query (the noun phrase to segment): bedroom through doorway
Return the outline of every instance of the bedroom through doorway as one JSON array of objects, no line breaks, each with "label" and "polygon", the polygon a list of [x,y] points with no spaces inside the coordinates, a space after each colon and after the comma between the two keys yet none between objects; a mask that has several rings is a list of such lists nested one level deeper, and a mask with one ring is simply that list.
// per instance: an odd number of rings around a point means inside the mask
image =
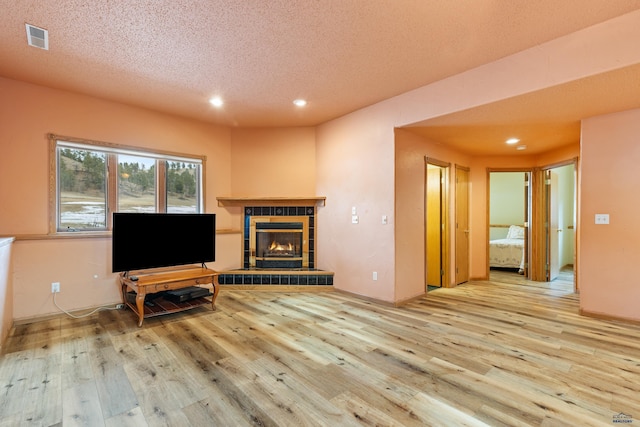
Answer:
[{"label": "bedroom through doorway", "polygon": [[575,261],[576,178],[575,161],[567,163],[529,170],[488,170],[488,214],[487,277],[493,280],[497,274],[501,277],[510,276],[514,279],[557,283],[561,288],[570,287],[577,290],[574,271]]},{"label": "bedroom through doorway", "polygon": [[530,236],[529,219],[531,215],[531,193],[530,189],[531,171],[525,170],[493,170],[489,172],[488,182],[489,195],[488,200],[489,209],[488,240],[488,272],[487,277],[491,278],[493,272],[500,272],[502,276],[507,275],[519,276],[526,279],[530,278]]}]

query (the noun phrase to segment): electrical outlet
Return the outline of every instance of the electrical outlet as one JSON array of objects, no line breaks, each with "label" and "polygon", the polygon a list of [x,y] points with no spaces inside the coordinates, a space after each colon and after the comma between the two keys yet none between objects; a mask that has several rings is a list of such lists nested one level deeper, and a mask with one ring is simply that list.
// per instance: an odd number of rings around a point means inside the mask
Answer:
[{"label": "electrical outlet", "polygon": [[54,293],[59,293],[60,291],[60,282],[52,282],[51,285],[51,292]]},{"label": "electrical outlet", "polygon": [[116,307],[116,309],[122,309],[124,308],[124,304],[117,304]]}]

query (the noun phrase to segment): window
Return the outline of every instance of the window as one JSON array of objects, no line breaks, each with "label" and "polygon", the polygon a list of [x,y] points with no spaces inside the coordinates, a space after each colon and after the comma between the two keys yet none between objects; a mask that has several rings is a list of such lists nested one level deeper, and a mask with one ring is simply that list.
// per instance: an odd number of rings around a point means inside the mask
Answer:
[{"label": "window", "polygon": [[142,213],[149,212],[156,212],[156,160],[152,158],[139,156],[125,155],[118,155],[117,163],[118,197],[118,212],[138,212]]},{"label": "window", "polygon": [[167,213],[190,213],[197,212],[198,192],[198,185],[197,178],[199,174],[197,164],[190,162],[177,162],[169,161],[167,164],[166,184],[167,190]]},{"label": "window", "polygon": [[51,231],[56,232],[108,231],[111,227],[112,212],[145,212],[196,213],[203,212],[203,179],[205,158],[153,151],[101,142],[80,140],[72,138],[50,135],[51,167]]},{"label": "window", "polygon": [[105,153],[91,151],[60,146],[57,152],[58,174],[58,201],[59,213],[58,230],[95,229],[106,229],[107,203],[107,157]]}]

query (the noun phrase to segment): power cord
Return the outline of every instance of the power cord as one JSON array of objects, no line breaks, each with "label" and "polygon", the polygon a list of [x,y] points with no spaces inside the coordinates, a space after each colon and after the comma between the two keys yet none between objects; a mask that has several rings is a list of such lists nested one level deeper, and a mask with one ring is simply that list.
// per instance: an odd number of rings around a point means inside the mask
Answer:
[{"label": "power cord", "polygon": [[118,310],[124,308],[123,304],[118,304],[114,307],[106,306],[101,306],[88,313],[81,315],[75,315],[64,309],[57,304],[56,298],[57,292],[53,294],[53,302],[56,307],[64,313],[73,318],[76,319],[87,317],[97,312],[105,310]]}]

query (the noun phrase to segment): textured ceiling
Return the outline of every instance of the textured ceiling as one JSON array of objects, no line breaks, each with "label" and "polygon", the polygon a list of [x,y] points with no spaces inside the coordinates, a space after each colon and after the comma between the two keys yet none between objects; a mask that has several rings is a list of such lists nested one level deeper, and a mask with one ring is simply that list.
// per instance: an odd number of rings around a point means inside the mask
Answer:
[{"label": "textured ceiling", "polygon": [[[170,0],[140,1],[118,0],[88,2],[84,0],[0,0],[0,76],[77,92],[223,125],[247,127],[316,125],[374,103],[640,8],[639,0],[462,0],[458,1],[432,0]],[[508,102],[453,116],[434,124],[445,140],[454,142],[453,128],[482,130],[497,114],[514,109]],[[24,22],[48,29],[50,48],[49,52],[27,46]],[[534,94],[522,108],[521,125],[536,125],[526,116],[532,114],[526,105],[541,100]],[[206,101],[214,95],[224,98],[225,106],[218,111]],[[293,106],[292,101],[302,96],[310,103],[303,110]],[[575,122],[553,123],[558,128],[575,126],[576,114],[566,116]],[[552,91],[539,96],[559,96]]]}]

